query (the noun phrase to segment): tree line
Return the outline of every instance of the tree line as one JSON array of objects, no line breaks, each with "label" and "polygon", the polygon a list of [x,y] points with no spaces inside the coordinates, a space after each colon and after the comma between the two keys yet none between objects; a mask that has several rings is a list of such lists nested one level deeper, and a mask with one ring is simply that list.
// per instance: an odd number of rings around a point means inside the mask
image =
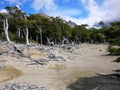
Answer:
[{"label": "tree line", "polygon": [[7,13],[0,13],[0,39],[4,41],[4,40],[17,42],[18,43],[24,43],[28,44],[31,42],[35,42],[43,44],[48,44],[48,40],[49,42],[53,42],[56,44],[61,44],[64,39],[67,40],[67,41],[63,43],[67,43],[67,42],[68,40],[70,44],[71,43],[73,42],[77,44],[82,43],[109,43],[113,44],[120,45],[120,22],[112,22],[108,25],[105,25],[104,22],[101,21],[98,26],[102,27],[98,29],[94,28],[87,28],[87,24],[79,25],[77,25],[73,28],[70,26],[68,22],[59,17],[51,17],[47,18],[42,16],[39,14],[31,14],[27,16],[26,15],[25,13],[15,6],[12,7],[8,6],[4,8],[7,10]]}]

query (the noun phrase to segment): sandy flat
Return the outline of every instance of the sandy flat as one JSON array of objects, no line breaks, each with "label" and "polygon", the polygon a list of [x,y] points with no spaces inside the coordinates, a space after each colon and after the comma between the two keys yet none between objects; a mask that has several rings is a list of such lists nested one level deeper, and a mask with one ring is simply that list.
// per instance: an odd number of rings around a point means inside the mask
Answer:
[{"label": "sandy flat", "polygon": [[[120,67],[119,63],[111,62],[117,58],[116,56],[107,56],[108,52],[106,51],[107,47],[107,45],[101,45],[103,44],[97,45],[83,44],[75,48],[75,49],[72,53],[65,51],[62,50],[64,49],[56,48],[56,49],[59,55],[65,58],[67,60],[65,61],[51,61],[45,65],[26,65],[32,61],[27,58],[20,58],[12,57],[8,56],[8,57],[0,55],[0,61],[6,60],[3,62],[6,66],[10,66],[14,68],[22,73],[19,77],[15,76],[14,79],[3,82],[0,83],[0,86],[4,85],[5,83],[12,82],[22,82],[31,83],[39,86],[43,86],[47,88],[47,90],[67,90],[67,86],[81,77],[91,77],[96,75],[96,73],[105,74],[113,73],[113,70],[119,69]],[[31,49],[30,54],[32,54],[32,58],[43,58],[46,56],[46,52],[42,52],[38,50],[33,50],[33,53]],[[0,70],[0,81],[3,80],[4,80],[4,75],[1,75],[2,70],[1,72]]]}]

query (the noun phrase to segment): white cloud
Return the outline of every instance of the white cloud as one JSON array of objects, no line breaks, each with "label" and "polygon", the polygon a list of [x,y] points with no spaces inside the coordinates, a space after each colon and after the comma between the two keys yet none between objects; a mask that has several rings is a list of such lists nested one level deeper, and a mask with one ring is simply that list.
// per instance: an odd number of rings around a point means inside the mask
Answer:
[{"label": "white cloud", "polygon": [[8,14],[8,11],[6,9],[2,9],[1,11],[0,9],[0,13],[3,14]]},{"label": "white cloud", "polygon": [[111,20],[120,20],[120,7],[119,3],[120,1],[118,0],[108,0],[110,1],[105,0],[105,1],[103,5],[104,8],[103,9],[105,8],[107,12],[107,14],[110,16],[106,19]]},{"label": "white cloud", "polygon": [[99,22],[100,21],[108,22],[111,21],[116,20],[120,20],[120,12],[119,14],[120,11],[119,0],[104,0],[103,4],[102,5],[98,5],[96,1],[94,0],[80,0],[83,4],[84,6],[85,4],[86,11],[87,9],[89,13],[87,18],[81,19],[78,20],[74,19],[73,20],[80,24],[82,23],[86,23],[91,26],[95,25],[94,24]]},{"label": "white cloud", "polygon": [[[59,4],[57,1],[52,0],[46,1],[48,0],[34,0],[32,4],[32,8],[33,6],[34,10],[39,11],[41,9],[45,9],[45,13],[49,15],[50,16],[55,16],[53,17],[59,16],[64,19],[67,20],[68,20],[68,18],[76,16],[78,16],[82,13],[81,10],[80,10],[77,8],[71,8],[69,7],[65,8],[61,6],[61,7],[56,6]],[[64,2],[68,2],[70,0],[63,0]]]},{"label": "white cloud", "polygon": [[[78,16],[82,13],[81,10],[80,10],[76,8],[72,8],[68,7],[69,8],[59,7],[57,6],[58,2],[56,0],[56,2],[53,0],[48,0],[50,1],[46,0],[34,0],[32,4],[33,9],[37,11],[39,11],[41,9],[45,9],[45,13],[51,16],[55,16],[53,17],[59,16],[64,19],[68,21],[71,19],[75,19],[71,17]],[[69,0],[62,0],[65,2],[69,2]]]},{"label": "white cloud", "polygon": [[[98,5],[100,4],[94,0],[79,0],[80,2],[86,10],[87,12],[88,10],[88,17],[84,18],[74,18],[72,17],[78,16],[82,14],[82,12],[80,9],[76,9],[66,8],[65,10],[63,6],[63,9],[60,9],[60,7],[58,7],[54,0],[34,0],[32,4],[32,8],[33,6],[34,10],[39,11],[40,9],[44,9],[47,11],[45,11],[48,15],[53,16],[60,16],[64,19],[68,21],[71,20],[77,23],[78,24],[87,24],[91,27],[96,23],[100,22],[101,21],[107,22],[115,20],[120,20],[120,11],[119,0],[101,0],[103,1],[102,4]],[[63,0],[67,2],[70,0]]]},{"label": "white cloud", "polygon": [[21,10],[20,6],[18,5],[16,5],[17,8]]},{"label": "white cloud", "polygon": [[56,6],[54,2],[54,0],[34,0],[32,4],[32,8],[33,6],[34,10],[39,11],[40,9],[44,9],[48,11],[53,10],[57,7]]}]

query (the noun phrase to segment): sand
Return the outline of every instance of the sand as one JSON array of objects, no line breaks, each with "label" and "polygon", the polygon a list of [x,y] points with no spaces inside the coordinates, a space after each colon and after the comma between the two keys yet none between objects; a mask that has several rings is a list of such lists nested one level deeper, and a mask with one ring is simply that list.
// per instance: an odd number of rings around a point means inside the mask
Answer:
[{"label": "sand", "polygon": [[[48,65],[28,65],[31,61],[30,59],[21,57],[22,58],[18,58],[10,56],[1,55],[0,58],[0,64],[4,64],[7,67],[11,68],[15,70],[13,73],[11,69],[10,68],[9,73],[5,73],[7,70],[2,71],[0,70],[0,88],[1,87],[5,84],[11,82],[22,82],[29,83],[40,86],[43,86],[47,88],[47,90],[68,90],[67,87],[69,85],[74,82],[79,78],[86,77],[91,77],[96,76],[96,73],[105,74],[115,73],[113,71],[113,70],[120,69],[120,65],[119,63],[111,62],[117,58],[116,56],[108,56],[107,47],[107,45],[99,44],[100,45],[90,44],[83,44],[78,46],[77,47],[72,53],[71,53],[59,48],[56,48],[57,51],[60,56],[64,57],[66,61],[50,61],[46,64]],[[41,51],[37,49],[30,49],[29,54],[30,54],[32,58],[42,58],[46,57],[47,53],[43,51]],[[6,76],[8,77],[12,75],[12,78],[8,79],[5,78],[5,75]],[[5,72],[3,73],[1,73],[1,72]],[[16,73],[18,74],[15,74]]]}]

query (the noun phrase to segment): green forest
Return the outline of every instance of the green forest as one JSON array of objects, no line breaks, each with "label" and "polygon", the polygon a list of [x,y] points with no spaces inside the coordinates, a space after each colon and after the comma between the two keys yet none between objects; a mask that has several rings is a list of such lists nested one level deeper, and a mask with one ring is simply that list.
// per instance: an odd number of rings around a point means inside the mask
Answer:
[{"label": "green forest", "polygon": [[[110,54],[117,55],[119,55],[120,53],[120,47],[119,49],[120,43],[120,22],[118,21],[110,22],[110,23],[106,25],[103,21],[100,21],[98,24],[100,28],[99,29],[93,28],[87,28],[88,25],[87,24],[79,25],[74,26],[76,27],[71,27],[68,22],[64,20],[60,17],[46,17],[42,16],[39,14],[30,14],[28,15],[15,6],[12,7],[8,6],[4,8],[9,12],[7,14],[3,13],[0,14],[0,40],[3,41],[12,41],[18,43],[34,42],[42,44],[48,44],[48,40],[54,42],[54,44],[61,44],[63,39],[67,39],[71,44],[73,42],[77,44],[82,43],[91,43],[95,44],[104,43],[104,44],[108,43],[110,44],[108,48],[108,49],[110,52]],[[8,30],[8,37],[6,37],[6,33],[5,30]],[[115,47],[112,46],[117,46],[117,48]],[[28,41],[26,41],[27,39],[28,37]],[[64,42],[67,43],[69,42]]]}]

